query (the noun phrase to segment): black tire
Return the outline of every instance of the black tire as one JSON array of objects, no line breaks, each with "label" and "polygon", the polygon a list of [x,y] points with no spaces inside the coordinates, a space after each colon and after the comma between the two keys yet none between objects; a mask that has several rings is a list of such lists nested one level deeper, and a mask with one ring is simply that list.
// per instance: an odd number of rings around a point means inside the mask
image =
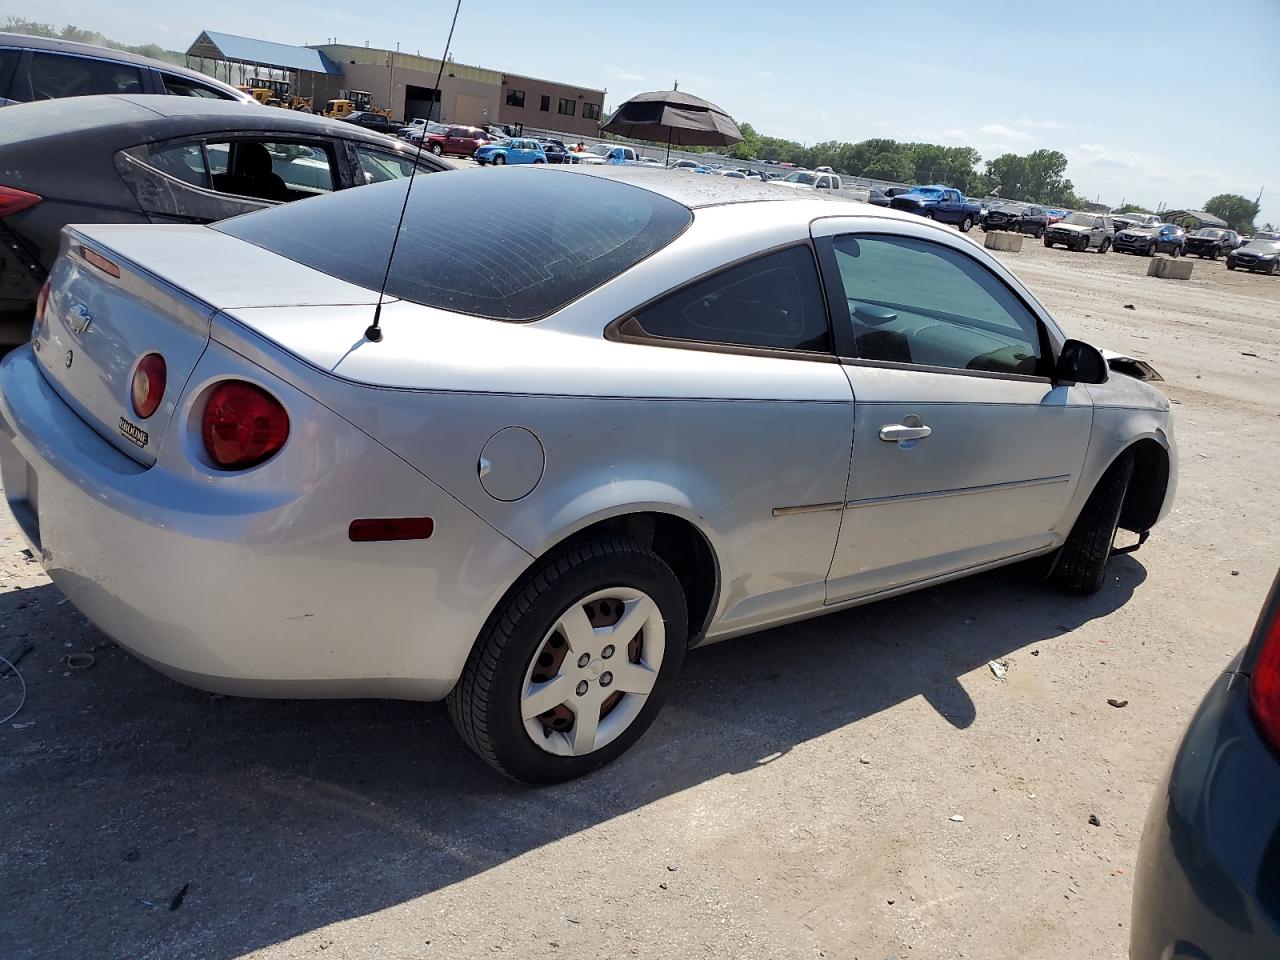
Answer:
[{"label": "black tire", "polygon": [[1182,253],[1182,248],[1179,246],[1173,246],[1169,254],[1175,259],[1180,257]]},{"label": "black tire", "polygon": [[504,154],[498,153],[493,155],[492,163],[496,166],[506,165],[506,160]]},{"label": "black tire", "polygon": [[1145,255],[1149,257],[1154,256],[1157,252],[1157,246],[1154,242],[1146,248]]},{"label": "black tire", "polygon": [[930,220],[936,220],[936,215],[932,209],[926,209],[924,212],[924,217]]},{"label": "black tire", "polygon": [[1037,228],[1033,235],[1037,238],[1042,238],[1045,234],[1045,228]]},{"label": "black tire", "polygon": [[[1218,260],[1221,254],[1220,249],[1214,249],[1210,255],[1210,259],[1214,260]],[[1203,259],[1205,255],[1200,254],[1201,259]]]},{"label": "black tire", "polygon": [[1268,276],[1274,276],[1280,269],[1280,261],[1273,261],[1268,267],[1266,272]]},{"label": "black tire", "polygon": [[[448,711],[463,740],[488,764],[513,779],[536,784],[557,783],[579,777],[617,758],[641,737],[669,695],[680,670],[688,642],[687,611],[683,589],[671,568],[654,552],[630,539],[611,537],[564,546],[545,557],[514,586],[490,616],[476,641],[459,680],[447,698]],[[602,748],[579,756],[560,756],[545,751],[533,742],[521,719],[520,698],[528,666],[557,618],[578,599],[609,586],[630,586],[644,591],[655,601],[663,617],[666,634],[665,648],[655,684],[642,708],[629,727]]]},{"label": "black tire", "polygon": [[1052,581],[1069,591],[1085,595],[1097,592],[1104,582],[1107,563],[1111,555],[1119,519],[1133,471],[1132,453],[1125,452],[1111,464],[1092,492],[1059,553],[1050,576]]},{"label": "black tire", "polygon": [[1111,239],[1105,236],[1098,250],[1098,254],[1106,254],[1110,251],[1112,243]]},{"label": "black tire", "polygon": [[971,217],[966,215],[960,223],[959,228],[960,232],[965,233],[969,232],[974,224]]},{"label": "black tire", "polygon": [[443,148],[441,144],[437,143],[433,143],[430,148],[430,152],[439,158],[443,153]]},{"label": "black tire", "polygon": [[1043,241],[1044,246],[1047,248],[1052,248],[1055,244],[1046,236]]},{"label": "black tire", "polygon": [[1228,259],[1226,266],[1228,270],[1233,271],[1236,269],[1236,265]]}]

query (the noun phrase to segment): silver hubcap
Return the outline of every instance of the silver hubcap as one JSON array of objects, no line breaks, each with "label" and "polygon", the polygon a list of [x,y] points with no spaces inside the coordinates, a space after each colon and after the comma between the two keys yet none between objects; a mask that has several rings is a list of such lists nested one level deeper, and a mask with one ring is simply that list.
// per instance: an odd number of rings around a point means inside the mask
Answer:
[{"label": "silver hubcap", "polygon": [[602,748],[622,734],[640,714],[656,681],[665,649],[665,626],[658,605],[643,591],[621,586],[599,590],[575,602],[558,617],[535,653],[526,671],[521,697],[521,715],[528,735],[543,751],[564,756],[579,756]]}]

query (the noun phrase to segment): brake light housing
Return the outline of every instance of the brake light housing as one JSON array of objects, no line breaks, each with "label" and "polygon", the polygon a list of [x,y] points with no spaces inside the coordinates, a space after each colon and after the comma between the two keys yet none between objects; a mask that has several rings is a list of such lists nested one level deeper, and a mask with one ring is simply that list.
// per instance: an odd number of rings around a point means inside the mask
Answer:
[{"label": "brake light housing", "polygon": [[167,366],[163,356],[157,353],[150,353],[141,358],[135,369],[131,384],[131,400],[134,412],[141,419],[149,418],[160,406],[165,390],[167,379]]},{"label": "brake light housing", "polygon": [[0,186],[0,218],[4,218],[24,211],[42,202],[41,196],[15,188]]},{"label": "brake light housing", "polygon": [[287,412],[279,400],[263,389],[246,381],[230,380],[219,384],[209,391],[201,419],[201,437],[205,452],[214,466],[223,470],[244,470],[262,463],[274,456],[284,445],[288,438],[290,425]]},{"label": "brake light housing", "polygon": [[1251,714],[1264,737],[1276,751],[1280,751],[1280,602],[1270,602],[1264,614],[1268,619],[1260,625],[1263,636],[1263,645],[1259,656],[1252,669],[1249,685],[1249,701]]}]

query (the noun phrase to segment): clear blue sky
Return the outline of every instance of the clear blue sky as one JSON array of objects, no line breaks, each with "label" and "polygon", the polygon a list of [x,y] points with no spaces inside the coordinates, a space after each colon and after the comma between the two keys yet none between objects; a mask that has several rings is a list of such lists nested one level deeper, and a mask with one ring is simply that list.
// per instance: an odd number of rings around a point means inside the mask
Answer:
[{"label": "clear blue sky", "polygon": [[[682,89],[706,97],[764,133],[810,142],[829,139],[855,141],[877,136],[976,146],[985,159],[1044,146],[1063,150],[1078,193],[1115,205],[1122,201],[1192,208],[1224,190],[1254,197],[1265,184],[1260,222],[1280,220],[1280,0],[1166,0],[1156,3],[996,0],[805,4],[739,2],[464,0],[453,46],[456,61],[608,89],[609,108],[639,91],[668,88],[677,77]],[[38,9],[12,10],[25,16],[94,29],[125,42],[156,42],[181,51],[205,28],[290,43],[322,43],[327,38],[440,55],[454,4],[430,0],[353,3],[349,0],[274,0],[264,3],[166,4],[140,0],[46,0]]]}]

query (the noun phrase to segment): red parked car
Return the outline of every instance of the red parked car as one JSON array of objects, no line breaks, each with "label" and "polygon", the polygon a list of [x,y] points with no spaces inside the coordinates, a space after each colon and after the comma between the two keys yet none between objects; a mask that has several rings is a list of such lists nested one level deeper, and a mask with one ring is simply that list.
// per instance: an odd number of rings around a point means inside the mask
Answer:
[{"label": "red parked car", "polygon": [[449,125],[443,133],[427,133],[424,148],[437,156],[450,154],[471,157],[479,146],[492,140],[492,136],[482,129],[468,126]]}]

